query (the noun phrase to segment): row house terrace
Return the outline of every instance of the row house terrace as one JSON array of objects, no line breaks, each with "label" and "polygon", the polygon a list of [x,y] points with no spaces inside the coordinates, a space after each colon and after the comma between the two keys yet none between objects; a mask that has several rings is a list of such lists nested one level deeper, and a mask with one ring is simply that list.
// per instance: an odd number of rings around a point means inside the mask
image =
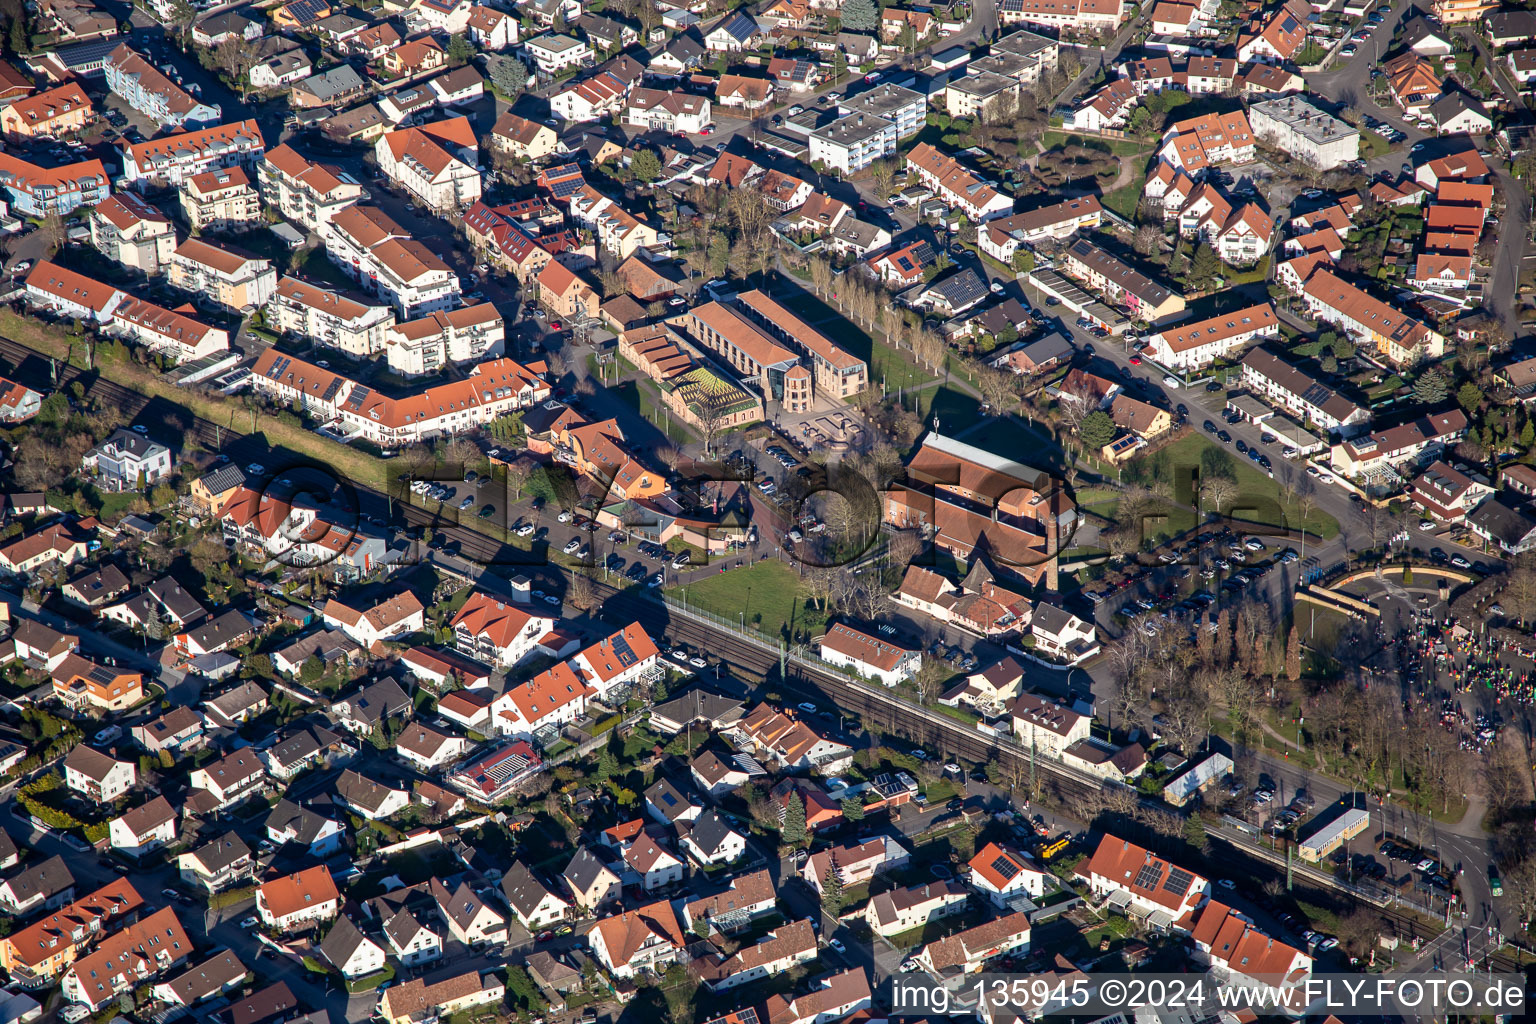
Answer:
[{"label": "row house terrace", "polygon": [[1302,292],[1302,297],[1312,315],[1333,321],[1394,366],[1403,367],[1443,357],[1447,340],[1443,335],[1340,277],[1328,268],[1320,265],[1308,278]]},{"label": "row house terrace", "polygon": [[1266,303],[1221,314],[1201,321],[1171,326],[1144,338],[1147,353],[1161,365],[1180,370],[1199,369],[1258,338],[1279,333],[1278,321],[1273,305]]},{"label": "row house terrace", "polygon": [[318,230],[342,210],[364,198],[366,194],[363,186],[343,171],[320,163],[303,156],[285,143],[265,153],[257,168],[257,181],[263,200],[287,218],[309,230]]},{"label": "row house terrace", "polygon": [[551,392],[540,371],[502,357],[475,365],[465,379],[437,385],[407,396],[391,397],[305,361],[270,350],[259,358],[251,373],[254,390],[318,419],[349,435],[359,435],[388,448],[420,440],[459,433],[486,424],[512,411],[528,408],[548,398]]},{"label": "row house terrace", "polygon": [[265,153],[265,142],[256,121],[249,119],[206,129],[170,136],[128,146],[123,153],[123,179],[127,184],[141,187],[176,187],[194,176],[213,170],[236,166],[254,167]]},{"label": "row house terrace", "polygon": [[408,319],[458,306],[461,292],[459,279],[443,261],[375,206],[353,205],[342,211],[322,227],[320,232],[332,260],[365,288],[390,302],[402,318]]},{"label": "row house terrace", "polygon": [[467,212],[462,221],[468,239],[488,261],[511,272],[525,288],[553,259],[553,254],[538,241],[536,227],[520,220],[511,206],[490,207],[478,201]]},{"label": "row house terrace", "polygon": [[906,170],[915,174],[949,206],[963,213],[975,223],[1006,215],[1013,210],[1013,197],[999,191],[991,184],[982,180],[954,159],[926,143],[921,143],[906,155]]}]

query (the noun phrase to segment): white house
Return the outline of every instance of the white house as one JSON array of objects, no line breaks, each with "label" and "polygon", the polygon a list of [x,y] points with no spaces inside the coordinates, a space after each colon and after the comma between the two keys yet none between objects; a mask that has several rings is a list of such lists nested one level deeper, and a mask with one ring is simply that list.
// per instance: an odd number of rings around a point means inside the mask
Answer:
[{"label": "white house", "polygon": [[924,927],[931,922],[963,913],[969,903],[971,891],[955,880],[941,880],[884,891],[871,898],[864,911],[864,919],[872,931],[879,936],[888,937]]},{"label": "white house", "polygon": [[339,912],[340,896],[329,869],[323,865],[314,866],[268,881],[256,889],[256,907],[260,919],[267,927],[286,932],[314,926],[335,918]]},{"label": "white house", "polygon": [[330,628],[342,630],[367,650],[380,641],[393,639],[423,630],[425,607],[412,591],[404,591],[369,607],[352,607],[335,598],[328,599],[323,612],[325,624]]},{"label": "white house", "polygon": [[1211,886],[1208,880],[1157,857],[1142,847],[1107,833],[1102,837],[1092,857],[1078,868],[1078,874],[1086,878],[1094,896],[1112,905],[1134,911],[1152,926],[1167,929],[1197,907],[1209,897]]},{"label": "white house", "polygon": [[385,133],[375,143],[375,154],[382,172],[437,214],[459,214],[481,197],[483,181],[478,170],[478,138],[466,117],[458,117]]},{"label": "white house", "polygon": [[348,981],[371,976],[383,970],[387,961],[387,955],[383,947],[365,934],[348,918],[343,916],[338,918],[318,947],[321,956]]},{"label": "white house", "polygon": [[1145,338],[1147,351],[1160,365],[1179,370],[1199,369],[1262,336],[1278,333],[1279,327],[1273,304],[1266,303],[1246,307],[1198,321],[1178,323]]},{"label": "white house", "polygon": [[1021,905],[1020,897],[1039,897],[1045,894],[1045,872],[1019,852],[990,842],[969,861],[969,878],[971,886],[983,894],[1000,909],[1023,909],[1030,905],[1026,901]]},{"label": "white house", "polygon": [[819,643],[820,658],[835,666],[849,668],[859,675],[877,680],[890,687],[912,677],[921,667],[921,652],[902,647],[888,640],[881,639],[840,623],[833,625]]},{"label": "white house", "polygon": [[745,854],[746,846],[745,837],[731,827],[727,820],[716,810],[709,810],[696,819],[681,840],[682,848],[698,863],[705,867],[733,863]]},{"label": "white house", "polygon": [[132,789],[137,780],[136,764],[129,761],[119,761],[108,755],[81,743],[73,748],[64,761],[65,784],[67,788],[96,803],[111,803]]},{"label": "white house", "polygon": [[147,802],[131,809],[109,822],[109,841],[112,848],[135,857],[148,853],[174,841],[177,834],[178,813],[163,796],[157,795]]}]

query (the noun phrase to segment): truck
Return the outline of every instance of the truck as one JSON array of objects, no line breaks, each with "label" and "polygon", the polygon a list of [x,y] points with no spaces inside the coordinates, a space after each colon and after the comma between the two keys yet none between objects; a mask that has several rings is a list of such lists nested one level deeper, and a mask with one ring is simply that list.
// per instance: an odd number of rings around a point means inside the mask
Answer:
[{"label": "truck", "polygon": [[1488,878],[1491,896],[1498,897],[1503,895],[1502,881],[1496,867],[1490,866],[1488,873]]}]

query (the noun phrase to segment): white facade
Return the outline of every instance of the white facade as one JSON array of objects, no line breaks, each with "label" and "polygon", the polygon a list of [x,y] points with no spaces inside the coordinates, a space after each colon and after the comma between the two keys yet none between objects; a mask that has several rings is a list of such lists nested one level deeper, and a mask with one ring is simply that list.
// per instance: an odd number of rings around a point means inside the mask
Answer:
[{"label": "white facade", "polygon": [[367,358],[385,349],[388,330],[395,325],[395,315],[388,306],[364,305],[335,292],[285,276],[279,282],[266,307],[268,327],[280,333],[290,333],[306,337],[323,347],[333,348],[358,358]]},{"label": "white facade", "polygon": [[897,124],[887,119],[865,114],[850,114],[810,134],[808,158],[813,166],[817,164],[849,174],[865,169],[878,160],[895,154],[898,138]]}]

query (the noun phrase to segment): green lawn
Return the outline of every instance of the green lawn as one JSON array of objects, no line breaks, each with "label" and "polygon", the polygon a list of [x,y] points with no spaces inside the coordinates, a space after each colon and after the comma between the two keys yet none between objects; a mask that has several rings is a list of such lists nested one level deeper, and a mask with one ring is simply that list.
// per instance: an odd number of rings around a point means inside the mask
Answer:
[{"label": "green lawn", "polygon": [[[1222,511],[1236,519],[1272,526],[1283,526],[1293,529],[1303,528],[1292,509],[1288,515],[1278,484],[1245,458],[1239,457],[1198,434],[1190,434],[1164,449],[1171,456],[1174,467],[1200,467],[1206,451],[1216,451],[1225,456],[1237,484],[1237,496]],[[1332,516],[1315,508],[1303,525],[1309,535],[1330,539],[1339,533],[1339,524]]]},{"label": "green lawn", "polygon": [[696,583],[668,588],[668,594],[679,599],[685,599],[688,607],[707,611],[732,621],[742,622],[773,638],[782,637],[787,626],[796,635],[815,636],[825,630],[826,614],[815,608],[808,608],[800,592],[798,573],[787,564],[771,559],[747,568],[725,572]]},{"label": "green lawn", "polygon": [[921,369],[908,355],[871,336],[839,314],[835,309],[807,292],[781,298],[782,304],[814,324],[820,331],[845,350],[868,363],[870,372],[870,384],[874,387],[884,386],[887,391],[914,386],[932,380],[932,375]]},{"label": "green lawn", "polygon": [[648,380],[628,379],[606,385],[606,390],[615,395],[632,408],[641,417],[663,431],[675,445],[689,444],[696,440],[692,431],[671,414],[670,409],[666,408],[654,391],[656,385]]},{"label": "green lawn", "polygon": [[1093,135],[1050,129],[1043,134],[1043,145],[1047,150],[1067,145],[1070,142],[1092,148],[1107,149],[1112,155],[1120,157],[1131,156],[1148,152],[1150,147],[1144,139],[1132,138],[1123,139],[1103,138]]}]

